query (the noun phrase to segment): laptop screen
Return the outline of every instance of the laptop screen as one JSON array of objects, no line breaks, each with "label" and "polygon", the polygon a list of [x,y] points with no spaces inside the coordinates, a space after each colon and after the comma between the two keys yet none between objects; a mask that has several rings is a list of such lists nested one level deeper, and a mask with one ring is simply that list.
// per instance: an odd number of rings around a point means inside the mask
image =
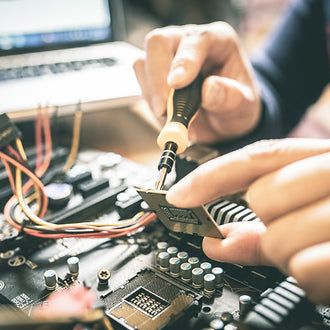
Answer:
[{"label": "laptop screen", "polygon": [[4,0],[0,0],[0,54],[21,53],[28,51],[35,51],[43,49],[51,49],[76,46],[92,43],[107,41],[112,40],[112,35],[110,9],[108,0]]}]

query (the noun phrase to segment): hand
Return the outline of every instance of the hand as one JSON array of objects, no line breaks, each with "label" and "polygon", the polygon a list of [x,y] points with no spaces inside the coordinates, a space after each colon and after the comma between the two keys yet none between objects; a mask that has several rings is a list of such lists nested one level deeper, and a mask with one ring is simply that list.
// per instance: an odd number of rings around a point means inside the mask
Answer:
[{"label": "hand", "polygon": [[251,131],[257,125],[261,111],[260,100],[251,66],[247,56],[243,49],[235,32],[227,23],[218,22],[205,25],[189,25],[178,27],[173,26],[154,30],[146,36],[146,56],[137,60],[134,65],[135,72],[141,87],[143,95],[147,100],[152,111],[161,122],[165,123],[166,103],[170,88],[183,88],[192,82],[201,71],[205,78],[202,88],[202,105],[189,129],[189,139],[193,142],[204,142],[211,143],[244,135]]},{"label": "hand", "polygon": [[304,139],[285,139],[258,142],[204,164],[185,177],[168,191],[167,201],[179,207],[192,207],[204,204],[223,195],[245,190],[249,206],[263,222],[247,224],[233,223],[221,228],[226,238],[222,240],[205,238],[203,244],[204,251],[209,257],[220,261],[239,262],[246,264],[273,264],[296,279],[313,302],[330,304],[330,287],[329,283],[330,273],[330,140]]}]

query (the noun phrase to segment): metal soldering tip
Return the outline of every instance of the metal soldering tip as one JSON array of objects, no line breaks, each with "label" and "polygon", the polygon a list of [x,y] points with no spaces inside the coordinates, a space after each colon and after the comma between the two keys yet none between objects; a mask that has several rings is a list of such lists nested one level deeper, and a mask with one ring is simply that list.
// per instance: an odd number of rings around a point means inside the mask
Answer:
[{"label": "metal soldering tip", "polygon": [[155,188],[156,190],[160,190],[162,189],[166,178],[167,172],[167,171],[166,167],[164,167],[160,169],[158,173],[157,179],[155,184]]}]

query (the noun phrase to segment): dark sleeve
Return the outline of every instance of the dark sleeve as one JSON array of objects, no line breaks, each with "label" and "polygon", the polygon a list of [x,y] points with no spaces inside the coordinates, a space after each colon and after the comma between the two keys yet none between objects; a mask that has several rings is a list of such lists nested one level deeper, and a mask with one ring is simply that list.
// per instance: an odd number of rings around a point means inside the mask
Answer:
[{"label": "dark sleeve", "polygon": [[281,21],[274,31],[268,38],[263,49],[253,55],[252,60],[260,90],[263,109],[261,120],[255,130],[245,137],[232,142],[228,145],[218,145],[219,149],[231,150],[261,139],[280,138],[286,137],[300,119],[310,105],[316,101],[329,81],[329,60],[327,54],[325,31],[325,22],[323,6],[323,0],[297,0],[292,3],[283,14]]},{"label": "dark sleeve", "polygon": [[279,27],[267,42],[263,52],[255,54],[252,60],[261,91],[265,115],[260,124],[268,128],[267,130],[277,137],[286,136],[298,122],[309,106],[316,101],[329,81],[329,62],[327,51],[325,32],[325,21],[323,5],[323,1],[317,0],[298,0],[293,3],[284,16]]}]

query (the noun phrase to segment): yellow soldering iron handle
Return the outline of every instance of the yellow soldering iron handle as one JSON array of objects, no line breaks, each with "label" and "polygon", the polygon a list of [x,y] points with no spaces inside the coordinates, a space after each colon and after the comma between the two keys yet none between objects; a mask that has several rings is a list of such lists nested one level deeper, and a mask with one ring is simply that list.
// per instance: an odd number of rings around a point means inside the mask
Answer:
[{"label": "yellow soldering iron handle", "polygon": [[161,131],[157,139],[157,145],[163,150],[167,142],[174,142],[177,146],[177,154],[182,153],[188,147],[188,128],[189,124],[193,118],[201,103],[201,89],[203,81],[203,77],[200,73],[195,80],[189,85],[181,89],[171,90],[168,100],[167,107],[167,121],[164,127]]}]

